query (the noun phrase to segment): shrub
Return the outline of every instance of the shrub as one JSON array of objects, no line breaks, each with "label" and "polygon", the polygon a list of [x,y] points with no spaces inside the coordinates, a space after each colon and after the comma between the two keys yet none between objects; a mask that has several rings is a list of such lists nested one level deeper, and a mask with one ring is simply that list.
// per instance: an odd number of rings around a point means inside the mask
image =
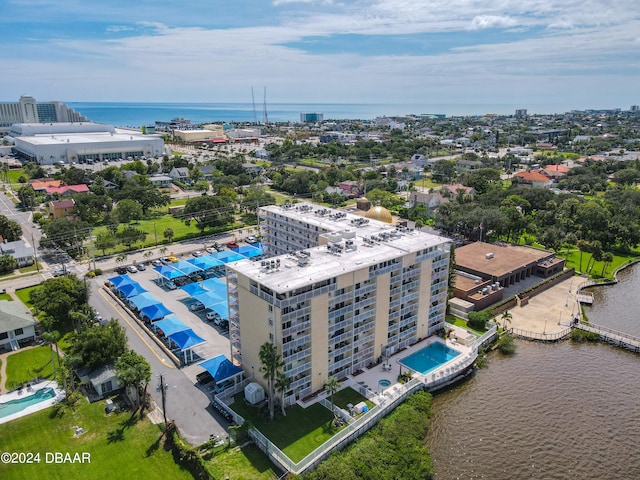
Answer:
[{"label": "shrub", "polygon": [[599,341],[599,337],[598,333],[586,331],[578,328],[574,328],[571,333],[571,340],[578,342],[595,342]]},{"label": "shrub", "polygon": [[102,269],[101,269],[98,268],[94,270],[95,275],[97,276],[103,274]]},{"label": "shrub", "polygon": [[509,333],[505,331],[500,337],[497,342],[497,347],[501,353],[508,355],[515,353],[516,347],[515,341],[513,336]]},{"label": "shrub", "polygon": [[88,278],[94,278],[96,275],[94,271],[90,271],[85,274],[85,276]]},{"label": "shrub", "polygon": [[476,330],[482,331],[486,330],[486,324],[490,316],[490,312],[486,311],[480,312],[470,312],[469,311],[467,325]]}]

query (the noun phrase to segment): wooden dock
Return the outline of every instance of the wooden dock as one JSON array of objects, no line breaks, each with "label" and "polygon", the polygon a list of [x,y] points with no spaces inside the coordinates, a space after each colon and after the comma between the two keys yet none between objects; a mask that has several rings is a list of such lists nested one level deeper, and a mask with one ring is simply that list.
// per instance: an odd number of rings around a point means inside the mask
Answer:
[{"label": "wooden dock", "polygon": [[592,305],[594,300],[594,296],[593,293],[578,293],[577,295],[576,293],[576,298],[579,303],[584,304]]},{"label": "wooden dock", "polygon": [[611,344],[622,347],[637,353],[640,353],[640,338],[626,333],[617,331],[609,328],[589,323],[578,323],[573,327],[586,331],[595,333],[599,335],[601,339]]}]

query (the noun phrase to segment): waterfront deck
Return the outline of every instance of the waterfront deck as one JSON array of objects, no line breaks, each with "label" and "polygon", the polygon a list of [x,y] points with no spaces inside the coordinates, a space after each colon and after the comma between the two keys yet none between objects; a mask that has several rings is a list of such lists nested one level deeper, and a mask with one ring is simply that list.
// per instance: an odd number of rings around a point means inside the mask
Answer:
[{"label": "waterfront deck", "polygon": [[606,327],[589,323],[584,323],[575,324],[575,328],[598,334],[601,339],[606,342],[632,351],[640,354],[640,338],[629,334]]}]

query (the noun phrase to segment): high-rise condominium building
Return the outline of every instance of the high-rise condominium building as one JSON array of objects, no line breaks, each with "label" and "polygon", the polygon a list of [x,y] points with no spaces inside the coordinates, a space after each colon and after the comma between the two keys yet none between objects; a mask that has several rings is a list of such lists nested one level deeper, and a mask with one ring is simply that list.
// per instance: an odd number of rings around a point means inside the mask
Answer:
[{"label": "high-rise condominium building", "polygon": [[16,123],[46,123],[69,122],[89,122],[87,118],[69,107],[60,101],[38,102],[31,96],[21,96],[18,102],[0,102],[0,131],[8,131],[10,126]]},{"label": "high-rise condominium building", "polygon": [[287,405],[322,389],[329,377],[343,378],[442,329],[444,324],[451,242],[444,238],[340,211],[307,204],[262,207],[259,211],[263,243],[269,256],[259,261],[243,260],[228,265],[227,273],[230,308],[230,334],[233,361],[241,364],[246,374],[255,376],[260,381],[259,347],[268,341],[275,344],[284,361],[283,373],[292,381],[284,399]]}]

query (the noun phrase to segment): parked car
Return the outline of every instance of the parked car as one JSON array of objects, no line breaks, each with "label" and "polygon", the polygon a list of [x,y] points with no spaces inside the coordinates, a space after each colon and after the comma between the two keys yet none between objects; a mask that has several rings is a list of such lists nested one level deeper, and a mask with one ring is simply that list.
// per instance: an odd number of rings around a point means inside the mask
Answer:
[{"label": "parked car", "polygon": [[168,265],[172,263],[172,261],[168,258],[170,257],[163,257],[159,259],[162,264]]},{"label": "parked car", "polygon": [[230,249],[238,248],[239,247],[237,243],[235,241],[231,241],[226,243],[226,246]]},{"label": "parked car", "polygon": [[116,267],[115,271],[119,274],[126,274],[127,272],[127,268],[123,266],[118,266],[120,267]]},{"label": "parked car", "polygon": [[205,307],[201,302],[197,302],[195,303],[194,303],[189,307],[192,312],[203,310]]},{"label": "parked car", "polygon": [[220,315],[216,312],[212,311],[208,311],[206,315],[206,319],[210,321],[215,321],[215,320],[220,318]]},{"label": "parked car", "polygon": [[175,290],[177,287],[177,286],[174,282],[170,281],[166,283],[166,285],[167,289],[171,290]]},{"label": "parked car", "polygon": [[249,236],[245,239],[246,243],[247,243],[254,244],[252,243],[257,243],[257,240],[255,236]]},{"label": "parked car", "polygon": [[198,257],[202,256],[202,252],[200,251],[196,251],[192,252],[192,254],[194,257]]},{"label": "parked car", "polygon": [[143,263],[139,263],[141,264],[137,264],[136,267],[138,270],[139,271],[145,271],[146,269],[146,265]]},{"label": "parked car", "polygon": [[227,319],[221,318],[219,318],[214,320],[214,324],[222,329],[228,329],[229,323]]},{"label": "parked car", "polygon": [[217,250],[213,247],[207,247],[206,246],[205,251],[208,251],[207,252],[212,254],[217,252]]},{"label": "parked car", "polygon": [[214,244],[214,249],[219,252],[224,250],[225,248],[224,246],[216,242]]},{"label": "parked car", "polygon": [[66,275],[69,273],[67,269],[65,268],[58,268],[53,271],[53,276],[56,277]]},{"label": "parked car", "polygon": [[135,265],[130,265],[126,267],[126,270],[131,273],[135,273],[139,271],[138,270]]},{"label": "parked car", "polygon": [[160,259],[154,259],[151,263],[152,265],[157,267],[158,266],[162,266],[163,263],[162,262]]}]

